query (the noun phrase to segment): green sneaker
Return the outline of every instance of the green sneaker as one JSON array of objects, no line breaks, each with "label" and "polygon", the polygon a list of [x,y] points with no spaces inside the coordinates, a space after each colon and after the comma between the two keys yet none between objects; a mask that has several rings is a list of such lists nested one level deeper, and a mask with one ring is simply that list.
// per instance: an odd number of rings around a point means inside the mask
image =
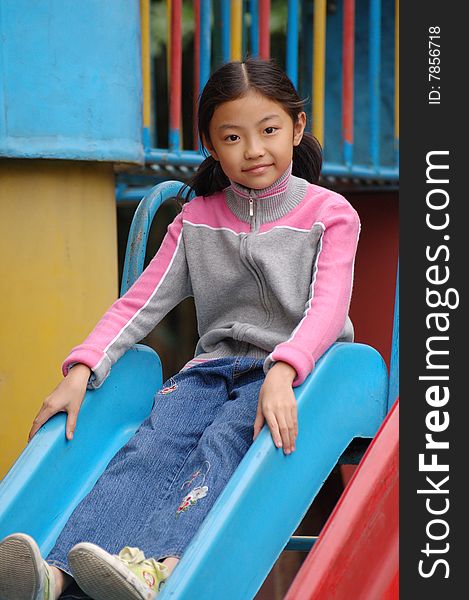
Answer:
[{"label": "green sneaker", "polygon": [[72,548],[68,556],[70,566],[74,577],[80,588],[94,600],[153,600],[164,584],[169,575],[168,567],[152,558],[146,559],[143,552],[137,548],[124,547],[118,555],[112,555],[96,545],[89,543],[79,543]]},{"label": "green sneaker", "polygon": [[0,600],[55,600],[55,580],[50,568],[42,558],[36,542],[27,534],[18,533],[7,536],[0,543]]}]

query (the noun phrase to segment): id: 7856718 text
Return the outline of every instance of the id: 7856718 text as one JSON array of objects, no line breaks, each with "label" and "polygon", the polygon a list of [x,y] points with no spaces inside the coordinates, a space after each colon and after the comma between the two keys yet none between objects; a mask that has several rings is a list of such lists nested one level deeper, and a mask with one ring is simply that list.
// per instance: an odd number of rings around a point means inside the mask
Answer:
[{"label": "id: 7856718 text", "polygon": [[440,88],[441,70],[440,64],[441,60],[440,56],[441,52],[440,45],[440,26],[430,26],[428,29],[428,81],[431,85],[428,95],[428,103],[434,105],[434,104],[438,105],[441,101],[441,92]]}]

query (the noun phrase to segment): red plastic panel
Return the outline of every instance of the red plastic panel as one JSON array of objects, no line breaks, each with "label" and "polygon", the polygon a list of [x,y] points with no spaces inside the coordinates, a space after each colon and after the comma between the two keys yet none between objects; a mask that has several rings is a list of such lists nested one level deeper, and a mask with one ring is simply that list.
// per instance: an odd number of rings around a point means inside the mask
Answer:
[{"label": "red plastic panel", "polygon": [[325,526],[318,541],[306,559],[284,600],[375,600],[379,599],[393,600],[398,598],[398,432],[399,400],[397,400],[369,448]]}]

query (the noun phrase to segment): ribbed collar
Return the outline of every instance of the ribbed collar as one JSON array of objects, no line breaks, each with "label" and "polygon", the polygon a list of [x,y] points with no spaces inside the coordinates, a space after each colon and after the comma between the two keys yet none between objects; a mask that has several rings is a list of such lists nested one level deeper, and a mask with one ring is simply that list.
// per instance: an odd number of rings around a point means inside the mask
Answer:
[{"label": "ribbed collar", "polygon": [[241,220],[247,222],[253,222],[250,213],[250,199],[254,200],[253,209],[255,213],[255,221],[258,226],[268,222],[276,220],[284,216],[289,212],[304,198],[308,185],[307,181],[292,175],[292,162],[286,170],[272,185],[262,189],[250,189],[230,180],[230,186],[225,189],[226,199],[229,209]]}]

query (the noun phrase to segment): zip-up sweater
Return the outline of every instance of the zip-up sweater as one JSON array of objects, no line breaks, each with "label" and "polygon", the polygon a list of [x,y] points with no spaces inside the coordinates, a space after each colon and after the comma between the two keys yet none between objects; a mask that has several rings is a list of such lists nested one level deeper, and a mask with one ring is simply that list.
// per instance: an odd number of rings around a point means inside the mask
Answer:
[{"label": "zip-up sweater", "polygon": [[98,388],[109,374],[111,367],[125,351],[148,334],[174,306],[187,297],[194,296],[200,340],[197,344],[194,358],[183,369],[189,368],[198,362],[229,356],[246,356],[264,359],[265,373],[277,361],[287,362],[297,371],[293,386],[301,384],[313,369],[318,358],[336,341],[353,341],[353,329],[348,313],[352,287],[354,260],[360,227],[358,215],[346,199],[336,193],[291,175],[291,167],[271,186],[262,190],[248,189],[234,182],[224,190],[209,196],[199,196],[187,203],[169,227],[159,250],[133,286],[111,306],[82,344],[74,348],[63,364],[64,376],[75,363],[83,363],[93,371],[87,387]]}]

